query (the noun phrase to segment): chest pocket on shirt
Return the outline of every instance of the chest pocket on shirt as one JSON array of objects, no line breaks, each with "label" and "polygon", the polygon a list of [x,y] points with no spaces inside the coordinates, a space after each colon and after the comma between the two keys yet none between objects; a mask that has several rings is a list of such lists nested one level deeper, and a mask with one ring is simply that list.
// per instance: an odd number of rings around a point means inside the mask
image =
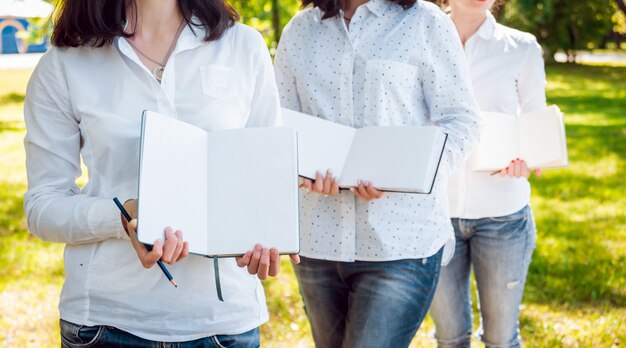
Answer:
[{"label": "chest pocket on shirt", "polygon": [[419,70],[416,66],[396,61],[376,59],[366,61],[364,92],[364,110],[365,126],[396,126],[417,124],[413,119],[419,115],[413,115],[417,102],[421,103],[423,99]]},{"label": "chest pocket on shirt", "polygon": [[237,72],[234,68],[228,66],[218,65],[207,65],[200,68],[202,88],[204,94],[208,96],[220,99],[229,99],[237,96],[237,88],[236,88],[238,79]]},{"label": "chest pocket on shirt", "polygon": [[189,103],[194,108],[186,117],[186,121],[207,130],[211,131],[238,128],[244,127],[250,114],[251,96],[251,88],[245,72],[233,67],[222,65],[211,64],[200,67],[200,74],[202,93],[206,97],[201,100],[190,100]]}]

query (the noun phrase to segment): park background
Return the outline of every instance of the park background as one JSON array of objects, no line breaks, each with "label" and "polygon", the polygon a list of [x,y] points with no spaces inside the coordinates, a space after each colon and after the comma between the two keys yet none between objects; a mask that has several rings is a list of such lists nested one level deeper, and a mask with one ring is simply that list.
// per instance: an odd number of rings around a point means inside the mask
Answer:
[{"label": "park background", "polygon": [[[565,114],[570,160],[569,168],[544,171],[543,178],[533,178],[532,204],[537,222],[538,241],[528,277],[520,318],[520,327],[525,344],[530,347],[617,347],[626,345],[626,146],[626,17],[625,0],[509,0],[494,13],[501,22],[535,34],[544,48],[546,60],[548,102],[559,106]],[[0,269],[2,273],[0,280],[0,347],[59,347],[57,303],[63,279],[63,245],[42,242],[28,233],[22,206],[26,183],[22,140],[25,134],[22,111],[26,85],[33,68],[5,70],[0,59]],[[312,347],[312,341],[293,272],[287,260],[283,260],[282,274],[277,278],[264,282],[272,320],[261,328],[263,347]],[[300,7],[296,0],[232,0],[232,4],[241,12],[242,21],[262,31],[271,52],[275,49],[282,28]],[[411,347],[435,347],[432,321],[427,317]],[[36,21],[27,36],[34,40],[42,38],[41,29],[45,34],[46,21]],[[479,325],[474,294],[474,314],[475,328]],[[569,63],[554,63],[555,52],[558,59]],[[85,184],[85,173],[77,182]]]}]

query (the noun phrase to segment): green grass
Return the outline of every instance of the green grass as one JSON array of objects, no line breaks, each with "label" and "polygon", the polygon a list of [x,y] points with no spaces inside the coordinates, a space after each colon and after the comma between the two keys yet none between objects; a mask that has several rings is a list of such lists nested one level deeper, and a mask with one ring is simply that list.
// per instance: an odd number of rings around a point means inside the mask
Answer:
[{"label": "green grass", "polygon": [[4,274],[0,283],[0,307],[4,309],[0,321],[0,346],[12,347],[17,346],[59,346],[57,302],[63,278],[62,253],[62,245],[44,243],[27,233],[22,205],[26,184],[24,157],[22,142],[25,131],[22,116],[22,107],[27,80],[31,72],[32,71],[0,71],[0,88],[0,256],[0,267]]},{"label": "green grass", "polygon": [[[626,66],[618,63],[609,65],[553,65],[547,67],[549,103],[558,104],[566,115],[570,163],[570,168],[546,171],[541,179],[533,179],[532,202],[538,229],[538,245],[530,268],[521,315],[521,329],[523,338],[528,347],[608,347],[626,344],[626,156]],[[0,346],[59,346],[57,302],[63,277],[62,260],[62,245],[41,242],[28,234],[22,209],[22,197],[26,184],[22,141],[25,131],[22,119],[22,106],[26,84],[30,71],[0,71],[0,254],[0,269],[4,270],[0,284],[0,305],[4,309],[0,321]],[[303,312],[293,272],[288,262],[284,259],[281,277],[264,283],[272,320],[261,328],[264,347],[311,347],[310,327]],[[432,321],[428,317],[413,343],[413,347],[434,347],[434,341],[429,335],[433,328]]]},{"label": "green grass", "polygon": [[554,65],[548,68],[549,83],[547,91],[549,102],[558,104],[566,115],[568,142],[571,165],[566,169],[546,171],[546,176],[533,182],[534,191],[532,201],[537,220],[539,241],[529,273],[524,301],[526,308],[522,313],[522,332],[529,332],[524,337],[530,346],[611,346],[618,343],[626,344],[626,178],[626,67]]}]

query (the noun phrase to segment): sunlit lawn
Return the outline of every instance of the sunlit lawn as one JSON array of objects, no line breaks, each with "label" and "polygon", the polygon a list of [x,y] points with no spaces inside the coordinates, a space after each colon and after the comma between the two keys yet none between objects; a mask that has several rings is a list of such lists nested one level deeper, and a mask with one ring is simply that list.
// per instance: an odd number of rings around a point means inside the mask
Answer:
[{"label": "sunlit lawn", "polygon": [[[531,347],[608,347],[626,344],[626,195],[626,66],[578,66],[556,65],[548,67],[548,94],[550,102],[558,104],[566,114],[571,165],[568,169],[546,171],[543,178],[534,181],[533,205],[538,225],[538,245],[530,271],[521,316],[521,331],[526,344]],[[26,84],[30,71],[0,71],[0,267],[2,274],[0,281],[0,346],[59,346],[57,303],[63,276],[61,245],[40,242],[27,233],[22,208],[22,197],[26,184],[22,141],[25,131],[22,119],[22,106]],[[280,278],[265,283],[272,317],[271,322],[261,327],[264,345],[270,347],[312,346],[309,327],[302,309],[296,283],[289,265],[286,261]],[[434,341],[429,335],[434,326],[428,317],[412,346],[434,346]]]}]

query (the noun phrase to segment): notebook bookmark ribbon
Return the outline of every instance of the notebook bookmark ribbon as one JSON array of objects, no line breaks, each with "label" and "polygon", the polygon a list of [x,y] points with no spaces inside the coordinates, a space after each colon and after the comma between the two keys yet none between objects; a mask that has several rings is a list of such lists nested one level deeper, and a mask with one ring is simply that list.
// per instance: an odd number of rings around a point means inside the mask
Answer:
[{"label": "notebook bookmark ribbon", "polygon": [[214,267],[214,271],[215,283],[218,299],[222,302],[224,302],[221,287],[220,277],[219,272],[219,268],[218,257],[214,256],[213,259]]}]

